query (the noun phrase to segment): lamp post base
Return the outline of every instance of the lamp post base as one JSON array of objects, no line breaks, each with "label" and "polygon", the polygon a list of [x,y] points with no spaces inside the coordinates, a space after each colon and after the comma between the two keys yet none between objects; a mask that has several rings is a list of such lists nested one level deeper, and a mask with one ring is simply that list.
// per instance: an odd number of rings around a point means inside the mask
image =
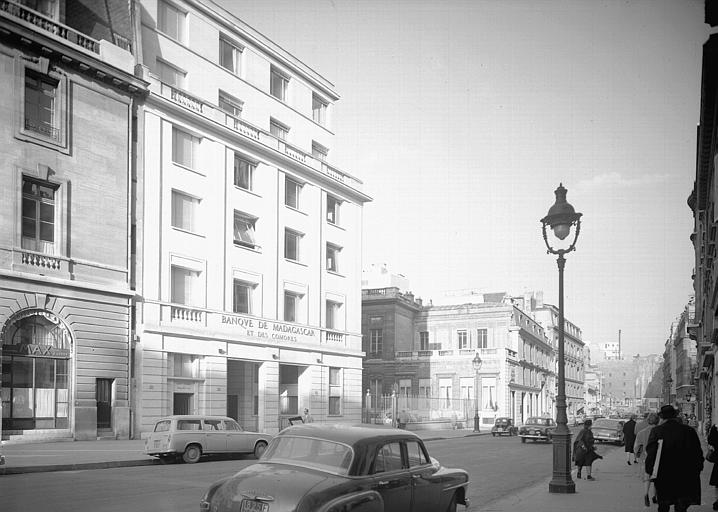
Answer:
[{"label": "lamp post base", "polygon": [[474,432],[480,432],[480,419],[477,413],[474,418]]},{"label": "lamp post base", "polygon": [[553,477],[549,484],[549,493],[571,494],[575,492],[575,483],[571,477],[571,449],[570,445],[571,441],[571,434],[566,425],[559,424],[553,435]]}]

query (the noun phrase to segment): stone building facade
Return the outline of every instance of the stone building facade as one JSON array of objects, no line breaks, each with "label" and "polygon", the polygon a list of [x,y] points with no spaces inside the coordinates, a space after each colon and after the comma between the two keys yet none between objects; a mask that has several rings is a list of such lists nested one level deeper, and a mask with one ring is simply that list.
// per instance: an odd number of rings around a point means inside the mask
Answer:
[{"label": "stone building facade", "polygon": [[132,291],[132,251],[131,242],[133,149],[133,117],[148,85],[134,76],[134,58],[132,52],[132,13],[128,2],[108,0],[101,6],[89,0],[37,2],[1,2],[0,7],[0,119],[0,222],[0,338],[2,342],[2,438],[11,440],[64,438],[91,439],[106,435],[113,438],[130,437],[130,346]]}]

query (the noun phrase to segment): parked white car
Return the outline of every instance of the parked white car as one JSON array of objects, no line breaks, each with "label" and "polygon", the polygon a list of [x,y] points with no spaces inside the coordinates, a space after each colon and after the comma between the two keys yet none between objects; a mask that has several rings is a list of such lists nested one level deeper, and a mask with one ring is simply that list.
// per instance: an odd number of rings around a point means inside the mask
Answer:
[{"label": "parked white car", "polygon": [[187,415],[176,415],[163,418],[157,421],[153,430],[145,442],[145,453],[163,459],[177,459],[181,457],[186,463],[197,463],[203,455],[214,454],[241,453],[253,453],[257,459],[261,456],[273,436],[268,434],[246,431],[233,419],[221,416]]}]

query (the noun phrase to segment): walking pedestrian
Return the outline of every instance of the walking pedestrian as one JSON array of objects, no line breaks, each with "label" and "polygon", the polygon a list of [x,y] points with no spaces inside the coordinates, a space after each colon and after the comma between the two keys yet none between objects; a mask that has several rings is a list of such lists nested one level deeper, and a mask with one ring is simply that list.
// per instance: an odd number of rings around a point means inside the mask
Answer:
[{"label": "walking pedestrian", "polygon": [[592,423],[591,418],[584,421],[583,427],[576,436],[573,444],[574,458],[575,463],[578,468],[576,477],[579,479],[582,478],[582,468],[586,467],[587,480],[595,480],[592,476],[592,463],[597,459],[602,457],[595,452],[594,439],[591,429]]},{"label": "walking pedestrian", "polygon": [[699,505],[701,500],[701,490],[700,473],[703,468],[703,454],[698,436],[695,430],[679,421],[676,409],[670,405],[664,405],[659,412],[663,422],[651,430],[646,447],[647,456],[645,468],[654,480],[658,504],[658,512],[668,512],[672,504],[676,512],[685,512],[691,504]]},{"label": "walking pedestrian", "polygon": [[623,427],[624,441],[624,448],[626,455],[626,461],[628,465],[631,465],[631,458],[635,464],[636,460],[634,449],[635,437],[636,437],[635,430],[636,424],[635,420],[636,416],[632,414],[627,422],[625,422]]},{"label": "walking pedestrian", "polygon": [[[634,452],[638,461],[646,458],[646,454],[645,449],[650,433],[654,426],[658,424],[659,420],[658,414],[654,413],[649,413],[645,421],[638,423],[637,427],[645,423],[646,426],[637,433],[634,445]],[[645,487],[644,502],[645,506],[650,506],[651,501],[657,504],[657,500],[655,492],[655,486],[653,486],[653,493],[651,493],[651,474],[644,471],[643,478]]]},{"label": "walking pedestrian", "polygon": [[[716,499],[712,506],[713,510],[718,510],[718,464],[714,464],[710,477],[709,484],[714,487],[715,497]],[[709,430],[707,441],[707,443],[718,457],[718,429],[714,423]]]}]

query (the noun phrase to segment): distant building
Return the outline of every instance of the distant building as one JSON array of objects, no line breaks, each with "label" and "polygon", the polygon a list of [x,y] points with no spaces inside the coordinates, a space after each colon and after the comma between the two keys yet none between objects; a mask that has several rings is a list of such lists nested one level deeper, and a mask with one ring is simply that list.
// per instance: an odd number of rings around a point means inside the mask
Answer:
[{"label": "distant building", "polygon": [[619,342],[606,342],[599,344],[601,350],[604,355],[605,360],[622,360],[621,346]]},{"label": "distant building", "polygon": [[[369,390],[368,401],[374,401],[383,395],[394,393],[408,397],[414,396],[433,405],[420,412],[427,421],[458,416],[469,422],[474,418],[475,401],[480,398],[479,412],[482,428],[488,428],[498,416],[509,416],[519,423],[529,416],[544,414],[554,415],[555,399],[555,348],[542,327],[533,317],[529,310],[520,309],[506,293],[484,294],[475,302],[444,305],[427,305],[409,293],[403,293],[397,288],[363,289],[362,323],[364,360],[364,387]],[[477,373],[471,363],[478,353],[483,363]]]},{"label": "distant building", "polygon": [[696,342],[689,335],[688,326],[694,316],[695,307],[693,297],[691,297],[683,312],[671,325],[670,333],[665,345],[664,357],[664,371],[665,392],[664,396],[665,402],[673,404],[684,414],[696,414],[697,394],[694,377],[697,372],[697,349]]},{"label": "distant building", "polygon": [[392,273],[386,264],[379,265],[375,264],[371,264],[368,268],[362,271],[362,289],[398,288],[402,293],[410,291],[409,281],[404,275]]}]

